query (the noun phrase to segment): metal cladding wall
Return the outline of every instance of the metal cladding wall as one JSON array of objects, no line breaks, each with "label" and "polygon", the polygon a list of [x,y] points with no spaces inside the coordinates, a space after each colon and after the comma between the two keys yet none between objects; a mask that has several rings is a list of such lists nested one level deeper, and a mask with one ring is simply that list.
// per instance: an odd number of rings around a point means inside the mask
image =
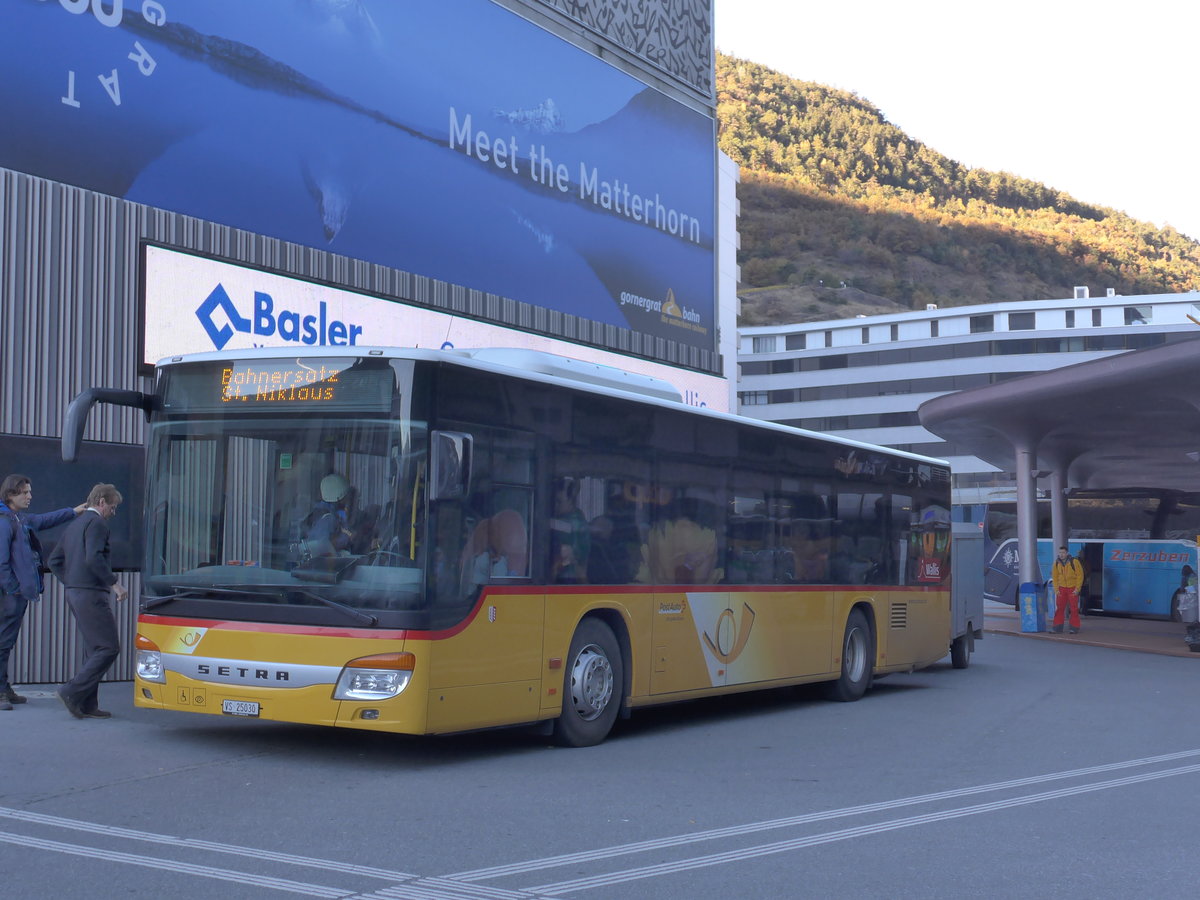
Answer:
[{"label": "metal cladding wall", "polygon": [[[85,386],[137,387],[137,243],[139,232],[158,216],[120,200],[0,169],[0,294],[4,318],[0,341],[5,376],[0,382],[0,434],[59,435],[67,404]],[[20,639],[8,663],[12,683],[60,682],[72,675],[80,655],[77,632],[58,581],[50,576],[42,602],[30,605]],[[98,407],[87,432],[88,438],[121,443],[141,443],[141,422],[126,410]],[[131,678],[131,639],[137,604],[128,602],[116,608],[125,645],[109,679]],[[139,586],[137,574],[128,573],[121,580],[134,595]],[[4,439],[0,435],[0,469],[10,470]],[[34,512],[48,511],[38,503],[39,485],[34,483]],[[95,481],[112,480],[113,475],[97,469]],[[140,515],[142,511],[129,509],[117,514]]]},{"label": "metal cladding wall", "polygon": [[[69,400],[88,386],[149,390],[149,380],[139,374],[139,273],[141,241],[148,241],[361,291],[707,372],[720,372],[720,355],[713,350],[524,303],[482,291],[171,212],[0,167],[0,351],[5,365],[0,385],[0,470],[10,471],[3,435],[59,436]],[[715,106],[712,88],[711,0],[527,0],[499,2],[712,118]],[[42,602],[31,606],[10,663],[10,677],[15,684],[60,682],[74,672],[80,652],[76,631],[58,583],[51,576]],[[139,445],[144,437],[140,415],[127,409],[99,405],[93,410],[85,439]],[[136,602],[115,605],[125,648],[107,680],[130,680]],[[131,571],[120,577],[134,598],[139,594],[140,577]],[[97,467],[95,481],[118,479]],[[45,511],[35,484],[34,512]],[[76,466],[97,465],[84,454]],[[129,507],[117,515],[141,515]]]}]

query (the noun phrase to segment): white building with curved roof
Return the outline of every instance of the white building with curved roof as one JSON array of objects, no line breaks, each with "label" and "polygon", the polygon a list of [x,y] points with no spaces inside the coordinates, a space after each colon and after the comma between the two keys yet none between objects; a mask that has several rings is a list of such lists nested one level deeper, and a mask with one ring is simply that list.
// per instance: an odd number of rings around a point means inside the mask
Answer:
[{"label": "white building with curved roof", "polygon": [[1091,297],[1087,288],[1079,287],[1071,299],[998,303],[837,320],[739,329],[738,409],[741,414],[950,460],[958,499],[965,500],[988,488],[1013,488],[1014,473],[1001,471],[923,428],[916,412],[921,403],[943,394],[1196,336],[1200,329],[1200,293]]}]

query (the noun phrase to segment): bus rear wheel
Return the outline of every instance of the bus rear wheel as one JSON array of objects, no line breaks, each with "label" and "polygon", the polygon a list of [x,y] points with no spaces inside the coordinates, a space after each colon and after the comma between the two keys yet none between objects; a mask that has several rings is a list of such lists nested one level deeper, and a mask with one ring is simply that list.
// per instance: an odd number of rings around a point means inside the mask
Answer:
[{"label": "bus rear wheel", "polygon": [[842,647],[841,676],[826,686],[825,693],[828,699],[843,702],[856,701],[864,695],[870,684],[874,657],[874,644],[869,624],[861,609],[853,609],[848,617]]},{"label": "bus rear wheel", "polygon": [[610,731],[619,711],[623,689],[623,665],[617,641],[610,627],[597,618],[585,618],[579,625],[572,640],[564,679],[562,711],[554,726],[554,739],[560,746],[577,747],[592,746],[603,741]]},{"label": "bus rear wheel", "polygon": [[959,669],[963,669],[969,666],[973,645],[973,637],[969,634],[963,634],[953,640],[950,647],[952,664],[953,668]]}]

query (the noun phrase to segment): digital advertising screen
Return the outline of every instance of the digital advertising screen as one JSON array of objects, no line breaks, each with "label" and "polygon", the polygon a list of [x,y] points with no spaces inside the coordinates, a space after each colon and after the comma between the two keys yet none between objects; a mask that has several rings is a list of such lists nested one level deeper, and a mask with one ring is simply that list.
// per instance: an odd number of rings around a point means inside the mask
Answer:
[{"label": "digital advertising screen", "polygon": [[677,388],[687,404],[730,412],[729,384],[724,378],[385,298],[377,297],[145,242],[141,256],[141,361],[146,370],[162,359],[186,354],[221,352],[236,358],[238,351],[262,347],[295,347],[298,356],[312,357],[318,347],[382,347],[440,349],[508,348],[540,351],[665,380]]},{"label": "digital advertising screen", "polygon": [[715,130],[713,120],[489,0],[5,0],[0,6],[0,118],[0,166],[458,285],[703,349],[715,348]]}]

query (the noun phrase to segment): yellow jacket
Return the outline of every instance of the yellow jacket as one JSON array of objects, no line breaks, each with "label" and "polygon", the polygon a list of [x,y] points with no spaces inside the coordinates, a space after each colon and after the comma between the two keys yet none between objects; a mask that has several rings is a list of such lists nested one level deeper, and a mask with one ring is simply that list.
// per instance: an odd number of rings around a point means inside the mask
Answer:
[{"label": "yellow jacket", "polygon": [[1084,580],[1084,573],[1082,565],[1078,559],[1069,555],[1065,561],[1055,560],[1052,569],[1052,580],[1055,588],[1073,588],[1077,590],[1081,588]]}]

